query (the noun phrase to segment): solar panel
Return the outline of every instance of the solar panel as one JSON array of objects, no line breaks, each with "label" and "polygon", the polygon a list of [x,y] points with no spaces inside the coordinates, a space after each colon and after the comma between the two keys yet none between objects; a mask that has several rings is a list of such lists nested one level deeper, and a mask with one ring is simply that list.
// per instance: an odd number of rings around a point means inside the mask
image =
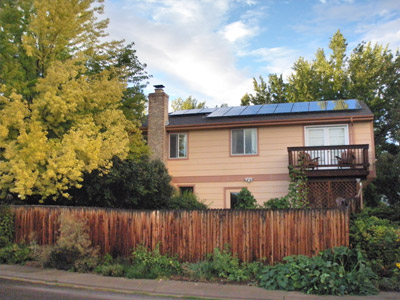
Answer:
[{"label": "solar panel", "polygon": [[185,114],[188,110],[181,110],[177,111],[174,112],[168,114],[170,115],[181,115]]},{"label": "solar panel", "polygon": [[200,110],[202,111],[198,112],[202,114],[205,113],[210,113],[218,109],[219,108],[216,107],[212,108],[204,108]]},{"label": "solar panel", "polygon": [[232,109],[228,111],[228,112],[223,115],[225,116],[237,116],[241,114],[246,108],[246,106],[239,106],[237,107],[232,107]]},{"label": "solar panel", "polygon": [[313,102],[310,102],[309,105],[309,112],[321,111],[325,111],[326,109],[326,101],[317,101]]},{"label": "solar panel", "polygon": [[257,113],[262,106],[263,105],[253,105],[245,107],[245,110],[239,115],[243,116],[248,115],[253,115],[257,114]]},{"label": "solar panel", "polygon": [[208,117],[221,117],[225,115],[228,111],[232,109],[231,107],[221,107],[223,108],[218,108],[218,109],[207,116]]},{"label": "solar panel", "polygon": [[262,105],[262,106],[258,112],[257,111],[257,115],[268,114],[273,114],[277,106],[277,104],[264,104],[266,105]]},{"label": "solar panel", "polygon": [[291,112],[308,112],[309,110],[309,102],[296,102],[295,104],[294,102]]},{"label": "solar panel", "polygon": [[348,99],[350,100],[345,100],[345,102],[348,106],[348,109],[360,109],[362,108],[359,102],[357,101],[359,100],[353,99]]},{"label": "solar panel", "polygon": [[189,110],[188,110],[184,113],[185,115],[192,114],[197,114],[203,109],[191,109]]},{"label": "solar panel", "polygon": [[321,112],[326,111],[351,110],[361,109],[362,108],[358,100],[354,99],[350,99],[348,100],[330,100],[324,101],[302,102],[290,103],[268,104],[260,105],[244,106],[213,108],[205,108],[186,110],[182,110],[170,113],[171,116],[202,114],[208,114],[207,117],[227,117],[240,116],[263,115],[270,114],[293,113]]},{"label": "solar panel", "polygon": [[290,113],[292,109],[293,105],[293,103],[282,103],[278,104],[278,105],[276,109],[275,108],[274,114],[283,113]]}]

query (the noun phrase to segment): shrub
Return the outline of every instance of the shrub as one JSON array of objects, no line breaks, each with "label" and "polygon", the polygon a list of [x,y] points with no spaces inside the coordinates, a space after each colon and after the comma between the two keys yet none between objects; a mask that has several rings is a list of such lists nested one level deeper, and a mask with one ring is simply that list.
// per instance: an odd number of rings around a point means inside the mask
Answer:
[{"label": "shrub", "polygon": [[161,254],[159,249],[159,245],[158,243],[154,251],[150,251],[144,246],[140,245],[133,251],[132,256],[132,264],[126,271],[126,277],[131,278],[137,278],[153,279],[165,277],[168,277],[172,275],[179,274],[181,271],[181,265],[176,258],[166,255]]},{"label": "shrub", "polygon": [[396,263],[400,263],[400,229],[392,224],[389,220],[380,219],[374,216],[370,216],[366,213],[362,213],[352,220],[352,224],[350,230],[350,238],[352,247],[356,248],[364,252],[367,258],[370,260],[373,271],[381,278],[382,288],[388,288],[390,281],[398,281],[398,270]]},{"label": "shrub", "polygon": [[7,246],[0,249],[0,263],[15,264],[21,264],[32,259],[31,254],[30,248],[24,245],[12,244],[7,245]]},{"label": "shrub", "polygon": [[[81,189],[73,188],[67,192],[71,195],[71,199],[57,199],[57,204],[80,206],[91,206],[113,208],[138,209],[159,209],[168,208],[168,203],[173,193],[173,188],[170,184],[171,178],[163,162],[159,160],[151,160],[145,156],[139,160],[122,160],[117,157],[112,158],[113,165],[107,174],[102,174],[96,170],[91,173],[85,173]],[[55,202],[50,199],[49,204]]]},{"label": "shrub", "polygon": [[238,282],[254,280],[257,276],[260,269],[261,263],[255,262],[250,264],[240,263],[239,259],[235,255],[234,257],[226,244],[223,250],[215,248],[212,254],[207,257],[207,260],[192,264],[185,264],[186,274],[195,279],[204,279],[208,280],[218,278],[225,279]]},{"label": "shrub", "polygon": [[339,295],[352,294],[359,294],[363,295],[376,294],[377,290],[374,283],[376,276],[372,271],[361,252],[344,247],[339,247],[321,252],[318,256],[312,258],[301,255],[285,257],[283,263],[272,266],[265,266],[261,272],[260,281],[260,286],[269,289],[279,289],[291,291],[295,290],[305,292],[309,294]]},{"label": "shrub", "polygon": [[286,196],[279,198],[274,198],[267,201],[263,203],[264,208],[271,209],[287,209],[291,207],[290,203],[288,199],[288,198],[287,194]]},{"label": "shrub", "polygon": [[208,208],[207,205],[199,201],[198,197],[193,193],[191,192],[186,191],[182,193],[177,193],[173,196],[171,198],[168,203],[168,208],[171,209],[179,209],[198,210],[203,210]]},{"label": "shrub", "polygon": [[93,270],[97,266],[98,260],[98,249],[92,248],[87,229],[87,225],[85,221],[63,214],[60,216],[60,236],[53,248],[49,250],[47,259],[45,261],[45,267],[53,267],[57,269],[66,270],[82,271],[84,272]]},{"label": "shrub", "polygon": [[125,267],[121,264],[112,264],[108,265],[100,265],[95,268],[95,272],[104,276],[121,277],[123,277],[125,274]]},{"label": "shrub", "polygon": [[12,243],[14,236],[14,215],[9,206],[4,205],[0,205],[0,248],[4,247],[11,243]]},{"label": "shrub", "polygon": [[258,208],[257,202],[252,193],[246,188],[241,189],[241,190],[237,196],[237,201],[232,208],[237,209],[253,209]]}]

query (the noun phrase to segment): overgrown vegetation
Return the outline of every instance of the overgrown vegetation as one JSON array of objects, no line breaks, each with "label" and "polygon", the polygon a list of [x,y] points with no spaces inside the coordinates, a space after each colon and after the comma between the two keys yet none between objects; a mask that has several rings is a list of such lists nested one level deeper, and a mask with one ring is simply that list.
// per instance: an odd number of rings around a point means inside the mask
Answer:
[{"label": "overgrown vegetation", "polygon": [[356,216],[352,221],[352,225],[350,229],[350,235],[352,247],[363,252],[365,256],[369,261],[373,271],[377,274],[379,278],[378,282],[381,289],[394,290],[400,290],[400,270],[399,266],[400,260],[400,228],[392,223],[388,220],[378,218],[375,216],[368,216],[368,210]]},{"label": "overgrown vegetation", "polygon": [[302,164],[298,167],[289,166],[289,171],[290,181],[288,190],[288,194],[282,197],[270,199],[269,201],[264,202],[263,206],[266,208],[273,209],[302,208],[308,207],[308,188],[307,184],[308,180],[306,175],[304,166]]},{"label": "overgrown vegetation", "polygon": [[262,269],[260,279],[260,286],[269,289],[280,289],[292,291],[302,291],[309,294],[336,295],[356,294],[363,295],[376,294],[378,291],[376,287],[375,281],[377,277],[370,268],[368,262],[360,251],[343,247],[339,247],[321,252],[318,256],[312,257],[308,257],[300,255],[285,257],[283,263],[272,266],[266,266]]},{"label": "overgrown vegetation", "polygon": [[60,220],[59,238],[54,246],[49,248],[44,255],[43,261],[44,267],[52,267],[57,269],[78,271],[85,272],[94,270],[98,263],[99,258],[98,253],[98,249],[92,247],[88,232],[87,221],[69,217],[66,215],[61,215]]},{"label": "overgrown vegetation", "polygon": [[4,247],[12,243],[14,236],[14,216],[9,206],[4,205],[0,205],[0,248]]},{"label": "overgrown vegetation", "polygon": [[260,269],[262,264],[260,262],[246,263],[240,262],[238,258],[234,256],[227,245],[225,245],[224,249],[215,248],[212,254],[209,255],[205,261],[201,261],[197,263],[188,263],[184,264],[185,274],[191,278],[203,280],[214,280],[218,278],[226,279],[230,281],[241,282],[252,281],[256,281]]},{"label": "overgrown vegetation", "polygon": [[196,194],[193,193],[188,191],[184,191],[183,193],[177,192],[172,196],[168,202],[168,209],[178,209],[199,210],[203,210],[208,208],[208,206],[204,203],[199,200]]},{"label": "overgrown vegetation", "polygon": [[242,188],[240,192],[236,195],[236,203],[234,203],[232,208],[235,209],[254,209],[259,208],[259,207],[256,200],[250,191],[246,188]]}]

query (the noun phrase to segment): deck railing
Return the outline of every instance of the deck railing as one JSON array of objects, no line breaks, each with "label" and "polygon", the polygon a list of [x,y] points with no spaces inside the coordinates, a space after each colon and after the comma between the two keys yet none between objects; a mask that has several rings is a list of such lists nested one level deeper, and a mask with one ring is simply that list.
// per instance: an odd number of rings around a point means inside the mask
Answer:
[{"label": "deck railing", "polygon": [[368,154],[369,144],[360,144],[358,145],[325,146],[292,147],[288,147],[289,165],[296,167],[303,165],[306,170],[312,170],[314,171],[331,169],[352,170],[368,170],[369,165]]}]

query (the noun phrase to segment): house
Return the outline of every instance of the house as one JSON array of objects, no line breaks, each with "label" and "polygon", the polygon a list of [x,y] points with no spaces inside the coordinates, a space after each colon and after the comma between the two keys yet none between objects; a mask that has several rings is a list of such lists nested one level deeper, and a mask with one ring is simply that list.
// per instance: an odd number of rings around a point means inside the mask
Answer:
[{"label": "house", "polygon": [[288,192],[289,178],[288,166],[302,163],[305,167],[309,188],[309,200],[314,207],[336,207],[339,196],[345,199],[355,197],[359,190],[361,183],[367,184],[375,175],[375,159],[373,125],[373,114],[363,101],[353,99],[347,100],[289,103],[231,107],[197,109],[168,113],[168,96],[164,91],[162,86],[156,86],[155,92],[149,95],[149,112],[148,119],[142,128],[152,152],[152,157],[163,160],[166,164],[175,186],[182,190],[191,190],[213,208],[230,208],[236,194],[244,187],[248,188],[260,204],[272,198],[284,196]]}]

